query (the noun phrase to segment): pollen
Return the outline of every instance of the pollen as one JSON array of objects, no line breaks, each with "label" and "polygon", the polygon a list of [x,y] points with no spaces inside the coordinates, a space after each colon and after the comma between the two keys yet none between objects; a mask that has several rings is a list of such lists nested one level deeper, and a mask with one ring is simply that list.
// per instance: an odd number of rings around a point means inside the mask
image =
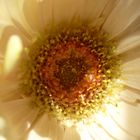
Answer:
[{"label": "pollen", "polygon": [[70,26],[64,26],[64,24],[55,27],[51,30],[47,31],[39,38],[29,47],[28,47],[26,52],[28,57],[24,57],[22,61],[22,78],[20,87],[21,87],[24,95],[32,98],[32,99],[37,108],[38,107],[44,112],[46,112],[52,116],[56,117],[59,120],[73,120],[78,121],[83,120],[88,118],[101,109],[102,109],[103,105],[107,100],[107,99],[113,95],[113,91],[117,86],[116,81],[120,76],[120,62],[118,56],[115,55],[116,45],[116,41],[108,39],[108,34],[104,31],[97,27],[91,27],[88,23],[82,22],[79,24],[66,24]]}]

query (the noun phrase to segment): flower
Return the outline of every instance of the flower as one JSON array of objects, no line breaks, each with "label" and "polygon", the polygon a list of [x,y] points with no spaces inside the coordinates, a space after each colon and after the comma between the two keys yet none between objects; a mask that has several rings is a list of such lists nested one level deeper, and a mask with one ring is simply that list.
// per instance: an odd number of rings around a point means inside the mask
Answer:
[{"label": "flower", "polygon": [[105,0],[100,1],[86,0],[80,0],[76,1],[70,0],[61,1],[39,0],[24,0],[20,1],[14,0],[1,0],[0,3],[1,10],[0,15],[1,19],[0,50],[1,69],[0,74],[0,111],[6,119],[8,123],[12,128],[14,135],[10,135],[10,140],[28,139],[29,140],[35,139],[58,140],[69,140],[73,139],[76,140],[111,139],[136,140],[140,138],[139,128],[140,118],[140,110],[139,105],[140,101],[139,92],[139,75],[140,77],[139,68],[140,59],[139,56],[139,23],[140,5],[138,0],[133,1]]}]

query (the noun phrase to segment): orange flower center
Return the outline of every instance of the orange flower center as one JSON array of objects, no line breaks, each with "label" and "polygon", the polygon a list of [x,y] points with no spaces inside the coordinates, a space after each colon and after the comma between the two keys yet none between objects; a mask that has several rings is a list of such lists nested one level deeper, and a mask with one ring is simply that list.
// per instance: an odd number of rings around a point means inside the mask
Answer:
[{"label": "orange flower center", "polygon": [[99,59],[96,53],[91,51],[91,49],[86,46],[74,41],[73,42],[69,42],[65,44],[64,43],[58,44],[49,52],[49,57],[48,55],[47,59],[43,65],[43,68],[40,69],[41,77],[42,80],[47,87],[48,87],[51,94],[52,99],[59,103],[59,104],[63,103],[60,101],[64,101],[70,105],[72,103],[79,102],[79,98],[81,100],[89,100],[87,99],[91,97],[90,96],[94,96],[92,91],[92,95],[90,91],[96,90],[101,83],[101,75],[99,65]]}]

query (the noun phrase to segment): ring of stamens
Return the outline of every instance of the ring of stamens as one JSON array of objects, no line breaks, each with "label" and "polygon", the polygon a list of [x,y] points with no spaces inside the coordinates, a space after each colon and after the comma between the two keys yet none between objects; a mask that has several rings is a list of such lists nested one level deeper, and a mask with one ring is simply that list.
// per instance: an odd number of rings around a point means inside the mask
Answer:
[{"label": "ring of stamens", "polygon": [[82,26],[69,28],[63,28],[58,31],[52,32],[46,35],[42,41],[37,40],[29,49],[28,53],[29,59],[26,59],[26,70],[23,75],[24,79],[21,85],[24,89],[26,96],[32,97],[33,101],[38,107],[61,120],[69,119],[78,120],[82,120],[92,115],[100,109],[107,95],[109,95],[113,87],[110,88],[114,80],[120,76],[119,67],[119,59],[114,55],[115,51],[115,41],[109,41],[106,33],[94,27],[90,27],[83,25]]}]

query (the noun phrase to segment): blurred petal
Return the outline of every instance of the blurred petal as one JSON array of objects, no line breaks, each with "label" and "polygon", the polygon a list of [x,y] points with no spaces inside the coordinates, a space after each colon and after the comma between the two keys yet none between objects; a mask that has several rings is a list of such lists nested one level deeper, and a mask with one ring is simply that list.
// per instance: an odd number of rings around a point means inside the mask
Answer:
[{"label": "blurred petal", "polygon": [[[103,128],[106,133],[111,137],[113,138],[111,139],[122,139],[127,140],[125,139],[130,140],[137,140],[137,136],[135,136],[131,133],[130,133],[126,130],[130,128],[126,128],[129,126],[127,125],[131,126],[129,114],[130,113],[127,109],[126,111],[125,105],[124,107],[123,104],[120,104],[121,110],[119,107],[119,110],[116,108],[112,106],[109,108],[108,106],[108,108],[105,115],[101,114],[97,114],[96,119],[98,125],[99,123],[99,127],[100,125],[102,129]],[[123,120],[122,123],[117,124],[118,120],[118,116]],[[115,116],[114,117],[114,118],[111,117],[114,112],[116,112]],[[125,123],[126,127],[125,128],[121,127],[124,126]],[[120,111],[124,111],[120,114],[119,114]],[[139,118],[137,122],[138,124],[139,122]],[[129,116],[128,117],[128,118],[125,117]],[[117,112],[118,110],[119,112]]]},{"label": "blurred petal", "polygon": [[[40,2],[36,0],[26,0],[25,2],[24,0],[23,10],[25,17],[28,23],[32,29],[36,32],[38,32],[44,29],[44,25],[43,27],[44,22],[42,18],[43,18],[42,15],[43,17],[42,13],[43,7],[43,2]],[[48,12],[46,12],[45,16],[49,15],[48,14]],[[49,0],[45,1],[48,3]],[[31,13],[31,9],[32,7],[32,11]],[[49,6],[51,6],[50,4]]]},{"label": "blurred petal", "polygon": [[[88,129],[88,127],[87,126],[83,124],[79,124],[77,130],[80,136],[80,140],[86,140],[84,139],[88,140],[92,140],[96,138],[96,140],[98,140],[99,137],[97,133],[92,129]],[[90,132],[90,130],[91,130],[91,131]]]},{"label": "blurred petal", "polygon": [[79,137],[77,130],[76,132],[76,128],[72,127],[70,128],[66,128],[64,134],[64,136],[62,140],[73,140],[71,139],[76,140],[80,140],[80,135]]},{"label": "blurred petal", "polygon": [[5,0],[5,5],[7,6],[7,10],[12,22],[17,26],[15,27],[17,27],[21,30],[25,32],[29,35],[32,36],[34,35],[34,32],[30,27],[26,21],[24,16],[23,9],[23,5],[25,1],[25,0],[16,1],[18,0],[12,0],[8,1],[10,0]]},{"label": "blurred petal", "polygon": [[[58,123],[56,119],[50,117],[46,114],[42,115],[41,117],[36,123],[34,127],[34,131],[37,133],[40,138],[43,137],[41,138],[45,137],[50,139],[51,140],[56,140],[54,139],[61,140],[62,140],[64,132],[64,127],[60,125],[59,121]],[[31,137],[31,134],[29,134],[29,137]]]},{"label": "blurred petal", "polygon": [[138,58],[133,60],[126,62],[128,63],[125,63],[122,65],[123,71],[122,75],[124,83],[125,84],[131,87],[138,89],[140,89],[140,58]]},{"label": "blurred petal", "polygon": [[[120,133],[120,138],[121,137],[128,140],[130,139],[131,140],[136,140],[140,138],[140,132],[139,134],[140,126],[140,125],[137,124],[140,124],[140,105],[135,106],[128,104],[124,102],[121,102],[119,103],[117,108],[112,106],[108,106],[108,115],[111,116],[107,119],[112,119],[115,124],[116,122],[116,125],[122,129],[123,133]],[[113,135],[116,136],[118,131],[113,131],[113,127],[112,129],[112,133],[116,133],[115,132],[117,133]],[[119,136],[117,137],[118,139],[119,137]],[[116,127],[115,125],[114,128]]]},{"label": "blurred petal", "polygon": [[101,126],[96,124],[97,123],[93,123],[92,125],[87,128],[90,135],[91,135],[93,139],[98,140],[114,140],[114,138],[108,133],[106,133],[108,132],[104,130]]},{"label": "blurred petal", "polygon": [[10,17],[8,13],[7,8],[5,4],[4,0],[0,0],[0,10],[1,8],[0,13],[0,39],[1,37],[1,36],[5,27],[9,25],[13,25],[12,24]]},{"label": "blurred petal", "polygon": [[11,36],[8,42],[7,47],[6,53],[5,56],[4,69],[4,73],[7,74],[12,70],[20,57],[21,53],[23,49],[22,41],[21,40],[18,36],[14,35],[12,36]]},{"label": "blurred petal", "polygon": [[51,139],[46,137],[42,137],[37,134],[33,129],[29,134],[29,135],[27,139],[28,140],[53,140]]},{"label": "blurred petal", "polygon": [[130,49],[131,49],[140,45],[140,35],[136,35],[134,36],[135,35],[128,37],[120,41],[117,47],[117,54],[120,54],[124,52],[129,50]]},{"label": "blurred petal", "polygon": [[[17,136],[14,137],[22,137],[33,122],[36,118],[38,114],[39,110],[37,108],[33,108],[32,104],[30,103],[32,103],[30,99],[19,99],[21,100],[17,100],[9,102],[1,103],[0,106],[0,111],[1,111],[3,115],[11,126],[12,126],[12,128],[16,134]],[[20,134],[22,135],[19,135]]]},{"label": "blurred petal", "polygon": [[[24,12],[26,19],[33,29],[37,31],[42,31],[49,26],[47,25],[50,24],[56,24],[65,20],[69,21],[75,16],[79,15],[84,8],[85,4],[85,1],[83,0],[79,1],[69,0],[60,0],[62,1],[54,0],[44,0],[40,1],[36,0],[28,0],[30,1],[25,1],[24,6]],[[32,12],[30,11],[31,9],[32,6]]]},{"label": "blurred petal", "polygon": [[22,97],[21,95],[21,91],[19,89],[19,81],[10,77],[9,79],[9,77],[7,78],[3,77],[3,79],[1,75],[0,80],[0,102],[9,101],[10,101],[21,98]]},{"label": "blurred petal", "polygon": [[116,6],[108,18],[103,27],[106,31],[107,31],[112,35],[111,38],[112,38],[122,33],[123,33],[123,31],[129,27],[129,25],[133,23],[140,15],[140,1],[138,0],[132,1],[134,0],[129,0],[125,1],[119,1],[118,5]]},{"label": "blurred petal", "polygon": [[3,136],[0,136],[0,140],[5,140],[7,139]]},{"label": "blurred petal", "polygon": [[125,86],[123,90],[120,95],[120,98],[125,101],[133,105],[135,105],[139,102],[137,101],[140,101],[140,90],[138,90],[131,88]]},{"label": "blurred petal", "polygon": [[1,57],[4,57],[6,52],[7,44],[7,43],[11,37],[12,36],[16,35],[19,36],[22,41],[23,46],[26,47],[30,45],[33,41],[35,38],[31,37],[30,37],[25,33],[23,33],[25,32],[21,30],[14,26],[8,26],[4,28],[2,35],[0,39],[0,53]]},{"label": "blurred petal", "polygon": [[[30,1],[25,1],[24,6],[24,12],[26,19],[30,25],[32,29],[38,32],[38,31],[42,31],[49,26],[47,25],[50,24],[56,24],[63,21],[70,21],[74,19],[76,17],[83,19],[92,19],[94,23],[98,22],[95,20],[99,20],[100,22],[100,16],[102,16],[106,17],[112,9],[112,7],[114,7],[118,1],[108,0],[104,0],[100,1],[96,0],[87,0],[89,1],[81,0],[76,1],[72,0],[60,0],[62,1],[54,0],[28,0]],[[32,12],[30,12],[30,7],[32,7]]]}]

